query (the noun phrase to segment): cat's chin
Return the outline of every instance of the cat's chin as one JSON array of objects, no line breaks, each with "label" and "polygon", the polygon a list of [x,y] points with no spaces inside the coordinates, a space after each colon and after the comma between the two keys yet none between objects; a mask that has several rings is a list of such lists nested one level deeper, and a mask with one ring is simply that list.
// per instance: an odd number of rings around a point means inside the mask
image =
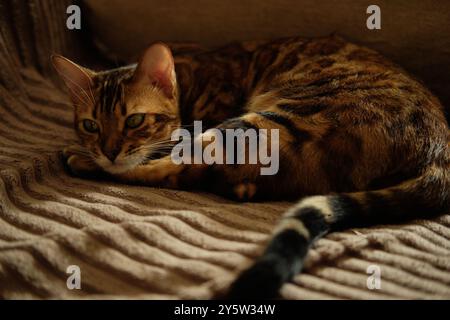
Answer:
[{"label": "cat's chin", "polygon": [[96,163],[106,172],[112,174],[119,174],[124,173],[136,167],[140,162],[133,163],[129,162],[121,164],[122,163]]}]

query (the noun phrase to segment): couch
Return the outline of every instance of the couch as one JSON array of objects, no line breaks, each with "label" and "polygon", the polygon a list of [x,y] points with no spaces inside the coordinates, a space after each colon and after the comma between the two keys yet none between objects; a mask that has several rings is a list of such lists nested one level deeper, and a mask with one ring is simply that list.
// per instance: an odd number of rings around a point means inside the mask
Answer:
[{"label": "couch", "polygon": [[[290,202],[238,203],[212,194],[123,185],[118,183],[85,180],[68,175],[61,164],[61,148],[75,141],[72,125],[72,111],[66,92],[49,64],[50,53],[59,53],[95,69],[110,67],[133,61],[144,47],[155,40],[171,42],[198,42],[208,46],[216,46],[232,40],[263,39],[292,35],[317,36],[336,32],[354,41],[379,50],[424,81],[439,97],[446,106],[450,106],[450,3],[442,1],[377,1],[382,13],[382,29],[369,31],[365,26],[367,4],[347,0],[318,2],[310,0],[226,1],[147,1],[89,0],[77,2],[65,0],[7,0],[0,3],[0,295],[3,299],[210,299],[223,292],[240,271],[251,264],[261,251],[268,236],[282,213],[290,206]],[[304,272],[282,287],[282,299],[450,299],[450,214],[445,212],[437,218],[411,221],[400,225],[384,225],[335,232],[318,241],[308,255]],[[79,4],[82,12],[82,30],[66,29],[67,5]],[[77,266],[81,272],[81,289],[69,289],[66,282],[71,275],[70,266]],[[373,267],[381,269],[381,287],[369,290]]]}]

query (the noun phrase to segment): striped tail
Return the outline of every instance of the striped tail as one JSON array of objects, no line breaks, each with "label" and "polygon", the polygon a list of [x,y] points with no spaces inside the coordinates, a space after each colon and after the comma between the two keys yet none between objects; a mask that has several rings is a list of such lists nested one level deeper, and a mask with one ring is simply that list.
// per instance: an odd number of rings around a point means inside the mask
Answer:
[{"label": "striped tail", "polygon": [[232,285],[226,298],[235,299],[243,299],[247,298],[264,299],[275,298],[283,284],[301,271],[304,259],[312,243],[318,238],[335,229],[380,223],[388,223],[397,222],[416,217],[429,216],[445,212],[450,209],[450,162],[447,158],[445,163],[431,165],[424,170],[420,176],[389,188],[374,191],[347,193],[325,196],[313,196],[304,198],[284,215],[273,235],[265,251],[252,267],[243,272]]}]

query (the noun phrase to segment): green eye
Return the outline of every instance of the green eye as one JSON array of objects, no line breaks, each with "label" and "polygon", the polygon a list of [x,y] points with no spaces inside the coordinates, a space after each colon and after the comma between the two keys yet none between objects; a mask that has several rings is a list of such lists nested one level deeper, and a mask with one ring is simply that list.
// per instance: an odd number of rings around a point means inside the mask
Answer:
[{"label": "green eye", "polygon": [[126,120],[126,126],[130,128],[136,128],[140,126],[144,121],[145,117],[145,114],[143,113],[138,113],[136,114],[130,115]]},{"label": "green eye", "polygon": [[97,123],[95,121],[87,119],[84,119],[83,122],[83,126],[86,131],[90,133],[94,133],[98,132],[99,129]]}]

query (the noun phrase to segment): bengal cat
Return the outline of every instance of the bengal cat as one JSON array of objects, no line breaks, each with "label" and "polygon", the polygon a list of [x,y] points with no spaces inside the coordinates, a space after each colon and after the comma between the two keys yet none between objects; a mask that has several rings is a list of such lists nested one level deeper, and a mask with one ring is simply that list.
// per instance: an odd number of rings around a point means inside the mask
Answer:
[{"label": "bengal cat", "polygon": [[[173,56],[168,46],[158,43],[147,48],[138,64],[96,73],[59,56],[53,56],[53,64],[67,85],[75,108],[74,124],[80,145],[68,147],[64,152],[68,167],[74,174],[92,177],[101,171],[123,182],[165,187],[191,189],[199,187],[234,196],[240,200],[263,199],[300,199],[281,219],[261,257],[234,282],[228,293],[229,298],[275,298],[280,287],[300,271],[308,249],[316,239],[337,228],[396,221],[441,213],[449,209],[450,171],[449,129],[440,102],[420,83],[376,52],[347,42],[339,37],[333,36],[319,39],[290,38],[267,42],[237,43],[213,50],[192,46],[178,49]],[[171,133],[177,128],[188,126],[195,120],[203,120],[203,128],[254,128],[279,129],[280,169],[276,175],[260,175],[260,164],[229,165],[176,164],[170,159]]]}]

